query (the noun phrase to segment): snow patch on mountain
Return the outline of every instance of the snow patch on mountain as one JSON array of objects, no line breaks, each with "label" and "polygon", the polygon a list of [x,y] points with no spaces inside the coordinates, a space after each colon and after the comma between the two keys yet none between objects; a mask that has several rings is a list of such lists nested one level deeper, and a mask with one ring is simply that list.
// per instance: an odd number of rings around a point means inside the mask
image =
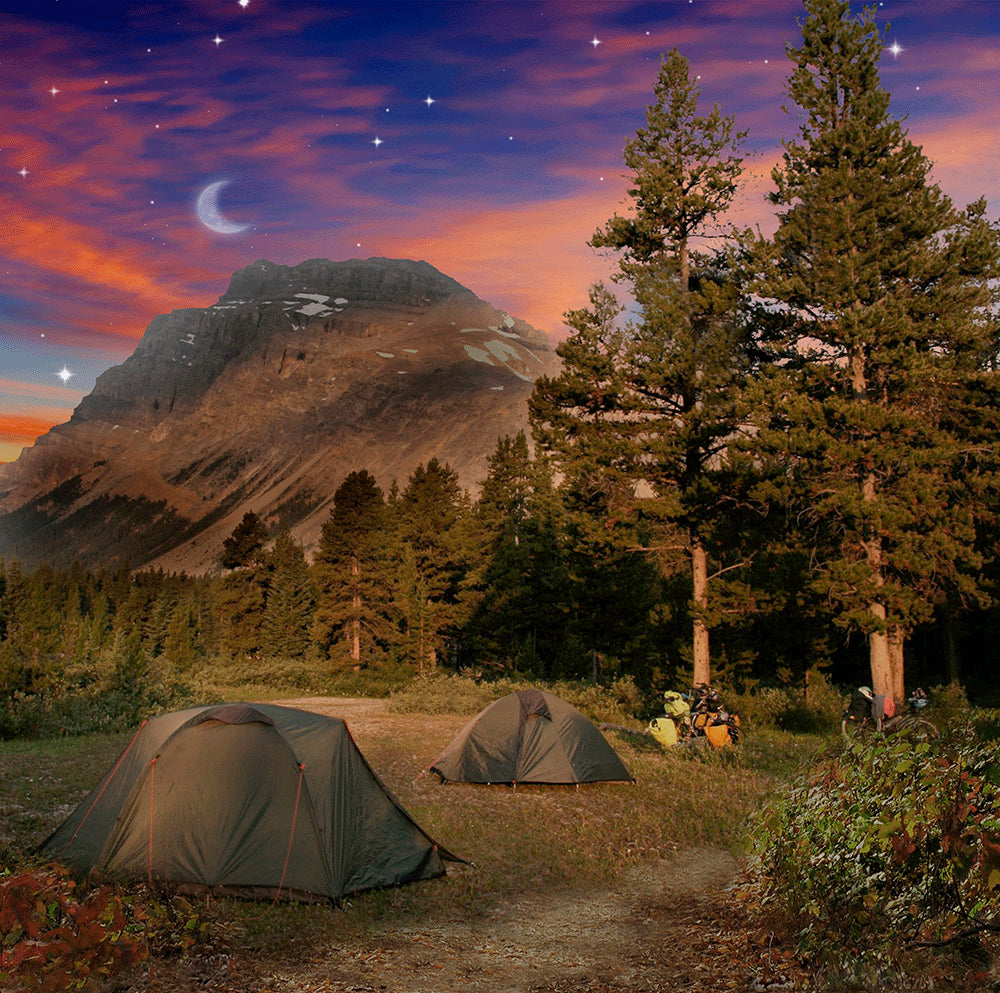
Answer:
[{"label": "snow patch on mountain", "polygon": [[465,344],[464,348],[469,357],[476,361],[493,367],[495,364],[488,351],[473,345]]},{"label": "snow patch on mountain", "polygon": [[326,306],[322,303],[314,302],[296,309],[296,313],[302,314],[306,316],[326,316],[334,312],[332,308]]}]

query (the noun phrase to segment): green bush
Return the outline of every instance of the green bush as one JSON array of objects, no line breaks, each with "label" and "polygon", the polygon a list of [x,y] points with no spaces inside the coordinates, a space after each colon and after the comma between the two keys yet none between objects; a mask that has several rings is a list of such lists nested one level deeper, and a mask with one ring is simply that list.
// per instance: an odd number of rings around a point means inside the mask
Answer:
[{"label": "green bush", "polygon": [[848,745],[841,756],[829,758],[773,801],[761,820],[753,863],[767,897],[786,909],[797,928],[802,951],[843,969],[897,965],[910,950],[927,945],[960,942],[1000,927],[1000,740],[983,740],[970,720],[935,741],[913,742],[899,736]]},{"label": "green bush", "polygon": [[149,715],[182,706],[191,701],[188,688],[180,684],[154,684],[143,687],[104,689],[98,687],[68,688],[31,694],[15,693],[0,701],[0,740],[55,737],[124,731],[133,727]]},{"label": "green bush", "polygon": [[727,709],[740,715],[742,721],[752,727],[771,727],[794,732],[827,732],[839,726],[847,701],[847,694],[831,684],[820,670],[814,669],[810,671],[808,699],[804,687],[763,687],[747,693],[722,692]]},{"label": "green bush", "polygon": [[230,698],[234,695],[258,698],[272,698],[291,695],[363,696],[386,696],[413,678],[412,668],[391,662],[372,668],[341,671],[332,669],[329,662],[312,659],[273,657],[262,653],[242,656],[217,657],[190,677],[199,699],[212,699],[222,696]]},{"label": "green bush", "polygon": [[964,720],[969,716],[970,706],[964,687],[956,681],[948,684],[932,687],[929,692],[929,716],[938,724],[945,726]]}]

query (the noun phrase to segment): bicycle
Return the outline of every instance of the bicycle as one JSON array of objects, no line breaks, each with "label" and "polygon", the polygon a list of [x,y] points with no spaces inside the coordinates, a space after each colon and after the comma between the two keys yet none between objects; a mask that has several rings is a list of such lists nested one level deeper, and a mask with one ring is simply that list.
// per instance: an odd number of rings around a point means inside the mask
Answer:
[{"label": "bicycle", "polygon": [[868,708],[862,713],[855,700],[843,714],[841,727],[844,737],[849,740],[864,738],[877,733],[887,736],[904,733],[909,737],[920,738],[937,738],[939,734],[938,728],[929,720],[919,716],[919,711],[926,706],[927,698],[919,689],[907,700],[908,712],[886,718],[876,719]]}]

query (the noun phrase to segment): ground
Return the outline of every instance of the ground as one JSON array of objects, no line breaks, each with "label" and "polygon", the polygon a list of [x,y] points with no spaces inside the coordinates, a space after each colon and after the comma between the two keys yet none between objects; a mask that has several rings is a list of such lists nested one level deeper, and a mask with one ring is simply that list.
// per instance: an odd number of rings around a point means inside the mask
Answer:
[{"label": "ground", "polygon": [[[292,955],[246,955],[238,941],[180,960],[157,961],[126,987],[130,993],[205,989],[246,993],[375,993],[474,993],[478,991],[517,991],[525,993],[653,993],[697,989],[701,991],[765,991],[791,989],[788,955],[771,947],[749,920],[734,890],[741,867],[728,851],[706,846],[676,852],[671,858],[644,861],[629,868],[612,886],[541,889],[498,904],[485,916],[471,921],[458,913],[404,923],[374,920],[370,928],[333,942],[326,941]],[[465,721],[452,716],[414,717],[389,711],[386,701],[314,698],[283,702],[344,718],[363,752],[371,759],[389,739],[431,734],[446,743]],[[424,789],[442,789],[419,776],[418,755],[386,768],[387,750],[376,765],[380,774],[406,806]],[[474,867],[449,866],[449,875],[475,872]]]}]

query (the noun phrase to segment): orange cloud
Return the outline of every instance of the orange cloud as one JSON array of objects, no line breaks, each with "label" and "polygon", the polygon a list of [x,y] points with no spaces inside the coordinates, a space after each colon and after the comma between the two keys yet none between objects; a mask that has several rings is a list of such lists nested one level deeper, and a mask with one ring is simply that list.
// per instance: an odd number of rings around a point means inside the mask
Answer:
[{"label": "orange cloud", "polygon": [[57,424],[64,423],[66,418],[60,419],[56,417],[46,418],[13,413],[0,413],[0,443],[15,444],[22,446],[31,444],[40,436]]},{"label": "orange cloud", "polygon": [[427,234],[427,218],[408,223],[393,241],[396,254],[428,261],[491,302],[558,338],[565,336],[563,313],[586,304],[590,285],[609,276],[612,266],[585,243],[613,212],[614,200],[606,195],[590,192],[555,201],[521,205],[514,209],[491,208],[478,211],[454,212]]}]

